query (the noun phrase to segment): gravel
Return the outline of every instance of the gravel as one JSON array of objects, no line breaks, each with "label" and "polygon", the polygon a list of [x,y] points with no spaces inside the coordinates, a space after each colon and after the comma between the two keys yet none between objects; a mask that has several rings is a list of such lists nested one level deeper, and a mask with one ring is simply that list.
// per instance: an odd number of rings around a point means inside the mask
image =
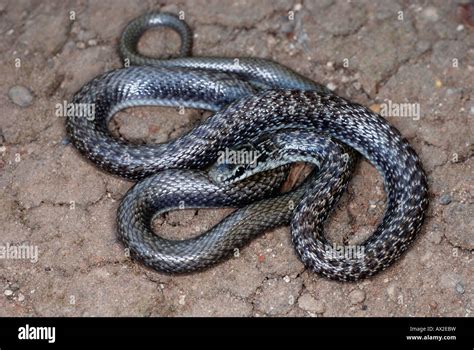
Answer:
[{"label": "gravel", "polygon": [[451,203],[452,199],[450,194],[443,194],[439,199],[439,203],[442,205],[447,205]]},{"label": "gravel", "polygon": [[364,291],[359,289],[356,289],[349,293],[349,299],[351,304],[354,305],[361,303],[365,300],[366,296],[365,292]]},{"label": "gravel", "polygon": [[465,291],[464,286],[461,282],[457,282],[455,287],[456,291],[460,294],[464,294]]},{"label": "gravel", "polygon": [[22,107],[26,107],[30,106],[33,102],[33,96],[29,89],[25,87],[20,85],[17,85],[10,88],[8,94],[13,103],[17,105]]}]

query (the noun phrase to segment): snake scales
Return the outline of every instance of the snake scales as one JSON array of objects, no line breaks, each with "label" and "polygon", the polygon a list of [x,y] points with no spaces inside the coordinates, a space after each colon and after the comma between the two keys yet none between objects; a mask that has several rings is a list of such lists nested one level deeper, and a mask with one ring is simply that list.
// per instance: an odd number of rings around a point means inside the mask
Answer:
[{"label": "snake scales", "polygon": [[[426,179],[418,157],[406,140],[381,117],[362,106],[335,95],[322,86],[274,62],[253,58],[220,58],[190,57],[192,37],[189,27],[172,14],[152,13],[135,19],[126,28],[119,43],[123,58],[139,66],[115,70],[101,75],[84,86],[73,98],[73,103],[95,104],[94,120],[77,116],[68,117],[66,127],[73,145],[84,155],[106,171],[130,179],[140,180],[125,196],[118,210],[117,223],[119,236],[135,257],[157,270],[172,273],[198,270],[216,263],[263,231],[291,222],[292,239],[298,255],[307,268],[329,278],[343,281],[356,280],[372,275],[388,266],[401,256],[420,231],[428,201]],[[330,249],[331,243],[324,237],[323,224],[345,188],[356,158],[352,149],[357,151],[376,167],[383,177],[387,198],[385,213],[374,233],[362,244],[363,254],[351,257],[337,255]],[[113,137],[107,127],[109,119],[120,109],[143,105],[176,106],[205,109],[215,112],[205,122],[181,137],[163,144],[134,145]],[[273,144],[280,144],[282,162],[261,173],[236,182],[217,185],[205,169],[216,161],[218,152],[259,138],[263,135],[273,135]],[[211,230],[196,237],[184,240],[169,240],[154,234],[150,226],[154,215],[178,208],[183,204],[188,208],[231,206],[241,207]],[[141,34],[150,27],[167,26],[177,31],[181,37],[180,57],[166,60],[144,57],[137,52],[136,47]],[[284,164],[302,159],[314,163],[317,167],[301,186],[289,193],[279,194],[276,189],[283,182],[287,168]]]}]

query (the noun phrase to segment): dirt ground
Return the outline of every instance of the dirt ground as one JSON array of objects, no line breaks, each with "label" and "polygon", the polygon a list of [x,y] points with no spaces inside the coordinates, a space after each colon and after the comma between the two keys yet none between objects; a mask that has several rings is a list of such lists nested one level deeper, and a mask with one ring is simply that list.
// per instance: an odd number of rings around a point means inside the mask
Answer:
[{"label": "dirt ground", "polygon": [[[187,1],[31,1],[13,0],[0,2],[0,77],[0,248],[9,249],[10,256],[0,256],[0,316],[123,316],[127,315],[184,316],[471,316],[473,305],[473,220],[474,30],[471,17],[458,6],[461,1],[366,1]],[[430,207],[420,236],[399,262],[373,278],[357,283],[336,283],[306,271],[294,253],[287,226],[265,234],[240,251],[239,255],[205,271],[183,276],[171,276],[157,273],[128,258],[116,237],[115,218],[118,203],[132,183],[102,172],[78,154],[66,138],[64,117],[56,116],[57,105],[69,101],[76,90],[97,75],[122,66],[117,50],[118,39],[126,23],[140,14],[157,9],[183,14],[195,32],[194,54],[213,56],[255,56],[271,58],[335,90],[338,94],[382,112],[389,103],[418,105],[421,115],[397,116],[393,110],[386,118],[401,131],[420,155],[430,182]],[[383,212],[385,198],[381,176],[367,162],[360,162],[348,192],[327,227],[329,238],[342,243],[360,242],[372,232]],[[146,107],[119,113],[111,127],[131,140],[162,142],[178,136],[201,122],[206,114],[190,110],[180,116],[177,110]],[[189,237],[214,225],[230,211],[223,209],[173,212],[157,223],[160,233],[175,237]],[[178,47],[178,35],[168,30],[147,31],[139,46],[142,52],[155,55],[172,54]],[[16,259],[12,249],[24,246],[30,258]]]}]

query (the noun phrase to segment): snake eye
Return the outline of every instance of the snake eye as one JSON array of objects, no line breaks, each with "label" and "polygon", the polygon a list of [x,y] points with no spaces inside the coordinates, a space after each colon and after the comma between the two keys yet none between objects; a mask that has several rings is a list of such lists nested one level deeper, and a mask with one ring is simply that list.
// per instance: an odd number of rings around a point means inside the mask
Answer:
[{"label": "snake eye", "polygon": [[234,174],[234,179],[237,178],[238,178],[244,174],[245,170],[243,166],[239,166],[235,169]]}]

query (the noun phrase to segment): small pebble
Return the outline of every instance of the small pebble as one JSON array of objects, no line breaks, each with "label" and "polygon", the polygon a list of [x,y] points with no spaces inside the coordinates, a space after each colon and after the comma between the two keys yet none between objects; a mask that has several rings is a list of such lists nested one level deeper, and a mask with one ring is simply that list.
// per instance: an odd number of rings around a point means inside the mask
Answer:
[{"label": "small pebble", "polygon": [[287,283],[291,282],[290,281],[290,277],[288,276],[286,276],[282,279]]},{"label": "small pebble", "polygon": [[13,291],[8,289],[4,291],[4,295],[8,297],[8,296],[12,296],[13,295]]},{"label": "small pebble", "polygon": [[381,105],[379,104],[373,104],[368,108],[371,110],[375,113],[380,113],[381,109]]},{"label": "small pebble", "polygon": [[85,49],[86,46],[84,42],[77,42],[76,45],[77,48],[81,49]]},{"label": "small pebble", "polygon": [[277,42],[275,38],[273,36],[269,36],[267,39],[267,42],[269,46],[275,46]]},{"label": "small pebble", "polygon": [[450,194],[444,194],[440,197],[439,202],[442,205],[446,205],[450,204],[452,200]]},{"label": "small pebble", "polygon": [[331,82],[326,85],[328,89],[332,91],[336,90],[337,86],[333,83]]},{"label": "small pebble", "polygon": [[393,282],[389,284],[386,290],[390,301],[396,301],[397,299],[397,297],[400,291],[400,289],[397,285],[397,284]]},{"label": "small pebble", "polygon": [[464,288],[463,284],[460,282],[458,282],[455,287],[456,291],[460,294],[464,294],[465,289]]},{"label": "small pebble", "polygon": [[355,289],[349,294],[349,298],[352,305],[358,304],[363,302],[364,301],[366,296],[364,291],[359,289]]},{"label": "small pebble", "polygon": [[95,39],[92,39],[88,40],[88,45],[91,46],[96,46],[97,44],[97,40]]},{"label": "small pebble", "polygon": [[19,293],[18,297],[18,301],[21,302],[25,300],[25,296],[21,293]]},{"label": "small pebble", "polygon": [[438,231],[435,231],[428,235],[428,239],[433,243],[435,244],[439,244],[442,240],[443,235],[442,233]]},{"label": "small pebble", "polygon": [[14,86],[9,90],[8,94],[11,100],[16,104],[22,107],[26,107],[31,105],[33,100],[33,97],[29,89],[23,86],[17,85],[18,86]]},{"label": "small pebble", "polygon": [[454,89],[449,88],[446,90],[446,94],[449,96],[451,96],[455,94],[456,92],[456,90]]},{"label": "small pebble", "polygon": [[427,7],[422,13],[423,17],[425,17],[428,21],[435,22],[439,19],[439,15],[437,10],[435,7],[429,6],[431,7]]},{"label": "small pebble", "polygon": [[10,285],[10,289],[13,291],[16,291],[20,289],[20,287],[17,283],[13,283]]}]

